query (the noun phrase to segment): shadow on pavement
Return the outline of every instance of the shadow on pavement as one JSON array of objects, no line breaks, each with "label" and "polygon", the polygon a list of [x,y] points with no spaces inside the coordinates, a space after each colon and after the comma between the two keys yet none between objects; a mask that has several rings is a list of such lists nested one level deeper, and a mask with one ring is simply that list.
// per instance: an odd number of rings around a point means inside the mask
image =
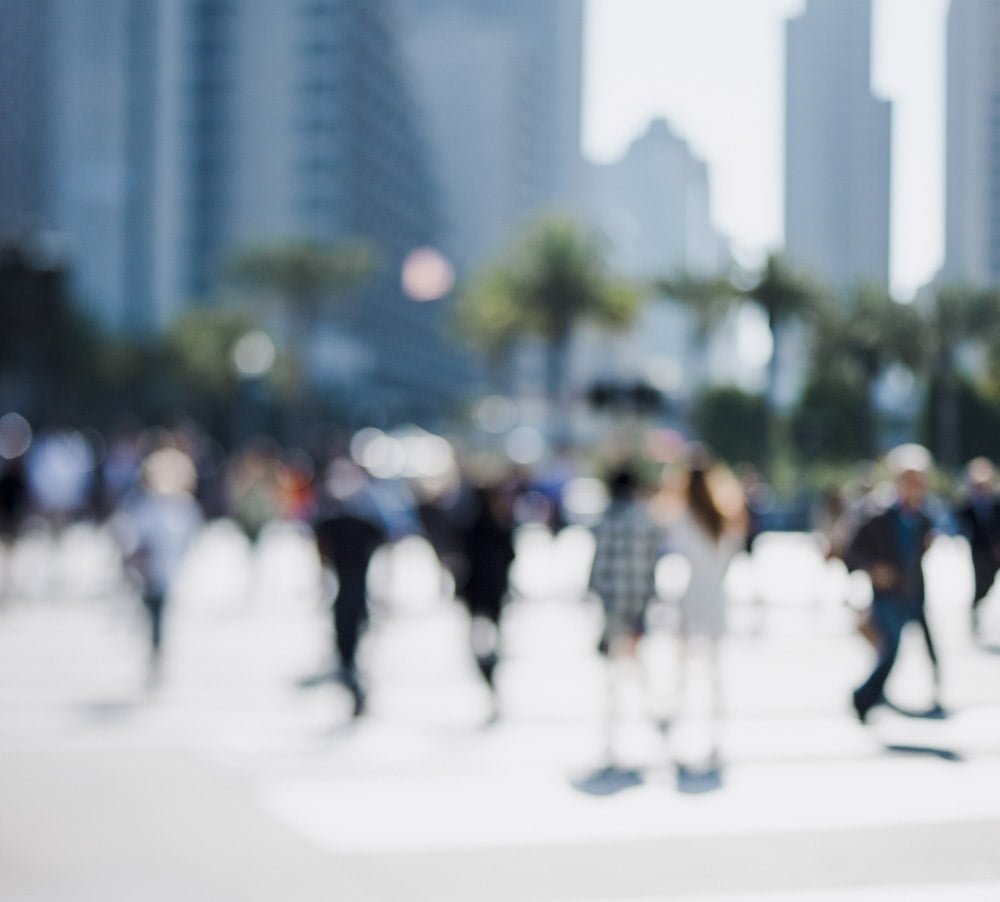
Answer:
[{"label": "shadow on pavement", "polygon": [[702,794],[719,790],[723,787],[723,770],[720,764],[714,763],[704,768],[696,768],[683,764],[677,764],[677,779],[676,783],[678,792],[686,794]]},{"label": "shadow on pavement", "polygon": [[918,756],[935,757],[945,761],[960,762],[965,760],[963,756],[954,750],[940,747],[908,744],[886,744],[885,749],[888,753]]},{"label": "shadow on pavement", "polygon": [[886,700],[885,705],[891,710],[896,713],[909,718],[935,720],[945,720],[950,716],[950,712],[938,704],[926,709],[908,709]]},{"label": "shadow on pavement", "polygon": [[97,700],[74,705],[74,710],[88,720],[99,723],[113,723],[122,721],[132,716],[142,707],[139,702],[133,700],[115,699]]},{"label": "shadow on pavement", "polygon": [[641,772],[635,769],[627,769],[611,766],[607,766],[582,778],[572,781],[572,786],[579,791],[590,796],[601,797],[611,796],[643,784],[645,780]]}]

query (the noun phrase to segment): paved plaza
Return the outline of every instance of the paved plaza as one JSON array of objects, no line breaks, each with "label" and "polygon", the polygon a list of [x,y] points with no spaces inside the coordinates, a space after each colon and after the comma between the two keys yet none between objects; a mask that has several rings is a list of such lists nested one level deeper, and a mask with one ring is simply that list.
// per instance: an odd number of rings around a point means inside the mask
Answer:
[{"label": "paved plaza", "polygon": [[[538,531],[522,534],[499,680],[501,717],[488,724],[489,702],[467,648],[467,617],[442,589],[440,574],[422,541],[408,540],[376,562],[374,620],[362,654],[371,685],[370,716],[351,724],[348,697],[336,684],[301,690],[297,681],[327,664],[329,621],[317,594],[317,563],[303,534],[288,525],[272,528],[253,551],[227,523],[212,524],[194,550],[170,613],[166,667],[159,687],[146,687],[139,606],[120,582],[111,545],[101,530],[75,526],[58,542],[29,535],[0,563],[0,899],[18,902],[391,900],[575,902],[900,900],[1000,900],[1000,648],[1000,600],[987,601],[985,642],[973,644],[965,613],[972,572],[960,540],[941,539],[929,555],[930,615],[942,649],[947,719],[919,718],[881,709],[866,728],[850,716],[849,693],[871,662],[847,603],[864,588],[821,559],[806,535],[764,535],[753,560],[738,558],[731,573],[733,631],[725,650],[721,771],[700,773],[712,726],[702,715],[697,680],[678,711],[669,603],[656,609],[640,666],[622,668],[612,771],[605,742],[606,667],[596,653],[599,612],[581,599],[588,555],[588,535],[571,529],[554,541]],[[919,710],[931,698],[928,668],[919,635],[908,636],[890,690],[899,706]],[[683,574],[680,562],[668,560],[661,575],[667,596]]]}]

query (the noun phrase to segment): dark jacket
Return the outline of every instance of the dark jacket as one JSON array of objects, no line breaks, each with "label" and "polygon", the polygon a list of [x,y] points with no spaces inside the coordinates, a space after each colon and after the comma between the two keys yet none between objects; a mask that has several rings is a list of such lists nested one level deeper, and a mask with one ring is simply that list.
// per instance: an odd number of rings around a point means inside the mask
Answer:
[{"label": "dark jacket", "polygon": [[873,586],[875,599],[886,599],[912,603],[923,603],[925,595],[922,560],[932,538],[933,524],[930,517],[923,511],[913,513],[915,520],[909,553],[903,538],[902,514],[899,505],[894,505],[886,510],[871,517],[862,523],[852,538],[845,556],[845,561],[849,569],[871,571],[877,565],[886,565],[894,571],[892,583],[884,586]]},{"label": "dark jacket", "polygon": [[1000,550],[1000,501],[992,497],[980,510],[970,500],[956,510],[956,515],[962,534],[968,539],[972,553],[975,558],[997,561]]}]

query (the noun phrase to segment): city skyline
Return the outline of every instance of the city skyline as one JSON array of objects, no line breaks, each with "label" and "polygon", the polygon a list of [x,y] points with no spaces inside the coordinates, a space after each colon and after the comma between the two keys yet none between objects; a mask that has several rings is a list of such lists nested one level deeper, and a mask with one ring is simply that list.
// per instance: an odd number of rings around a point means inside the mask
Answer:
[{"label": "city skyline", "polygon": [[[704,0],[698,3],[639,0],[586,0],[583,149],[586,157],[600,162],[614,159],[653,119],[663,115],[709,165],[713,181],[712,220],[731,241],[736,259],[752,265],[783,243],[783,91],[785,21],[803,12],[805,0],[759,0],[752,4],[723,0]],[[906,299],[935,276],[944,258],[944,57],[946,0],[874,0],[872,84],[874,95],[893,101],[890,282],[894,292]]]}]

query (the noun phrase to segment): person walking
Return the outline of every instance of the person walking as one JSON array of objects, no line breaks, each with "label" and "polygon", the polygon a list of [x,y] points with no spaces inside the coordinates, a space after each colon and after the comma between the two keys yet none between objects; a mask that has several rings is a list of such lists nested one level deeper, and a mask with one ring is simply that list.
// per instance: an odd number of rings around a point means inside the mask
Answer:
[{"label": "person walking", "polygon": [[1000,565],[1000,501],[994,489],[995,471],[991,462],[982,456],[969,462],[966,468],[968,499],[956,510],[956,517],[961,532],[969,542],[974,572],[974,591],[971,609],[972,628],[974,635],[979,633],[979,611],[981,603],[991,589]]},{"label": "person walking", "polygon": [[195,536],[203,524],[202,510],[193,496],[196,480],[195,469],[189,457],[177,448],[165,447],[150,453],[142,465],[141,483],[124,501],[112,521],[112,528],[122,544],[125,563],[138,580],[149,626],[149,650],[148,681],[151,686],[159,681],[161,674],[165,615],[180,567]]},{"label": "person walking", "polygon": [[368,475],[348,459],[336,459],[331,465],[327,481],[327,493],[320,505],[320,511],[313,525],[316,547],[322,563],[335,571],[338,589],[332,603],[333,633],[338,666],[330,672],[304,679],[300,684],[307,688],[331,679],[342,684],[350,693],[353,705],[352,716],[358,718],[365,712],[367,697],[357,664],[358,647],[369,618],[367,583],[368,570],[374,554],[387,540],[387,531],[377,505],[372,496]]},{"label": "person walking", "polygon": [[509,592],[509,571],[515,557],[513,499],[510,485],[503,479],[483,483],[472,490],[469,518],[461,533],[462,569],[457,592],[467,607],[470,617],[470,641],[478,670],[491,694],[492,710],[490,719],[495,720],[498,715],[495,674],[500,654],[500,624],[503,606]]},{"label": "person walking", "polygon": [[867,518],[858,528],[847,549],[845,561],[851,571],[863,570],[870,577],[873,593],[871,620],[875,630],[877,661],[869,677],[852,694],[852,704],[858,719],[864,724],[874,706],[887,702],[883,691],[896,660],[903,631],[907,623],[917,623],[922,629],[933,671],[935,697],[931,712],[943,713],[939,700],[940,672],[937,654],[925,614],[925,588],[922,567],[924,556],[934,537],[933,521],[926,508],[927,487],[933,458],[923,446],[908,444],[893,449],[886,459],[895,482],[897,498],[888,508]]}]

